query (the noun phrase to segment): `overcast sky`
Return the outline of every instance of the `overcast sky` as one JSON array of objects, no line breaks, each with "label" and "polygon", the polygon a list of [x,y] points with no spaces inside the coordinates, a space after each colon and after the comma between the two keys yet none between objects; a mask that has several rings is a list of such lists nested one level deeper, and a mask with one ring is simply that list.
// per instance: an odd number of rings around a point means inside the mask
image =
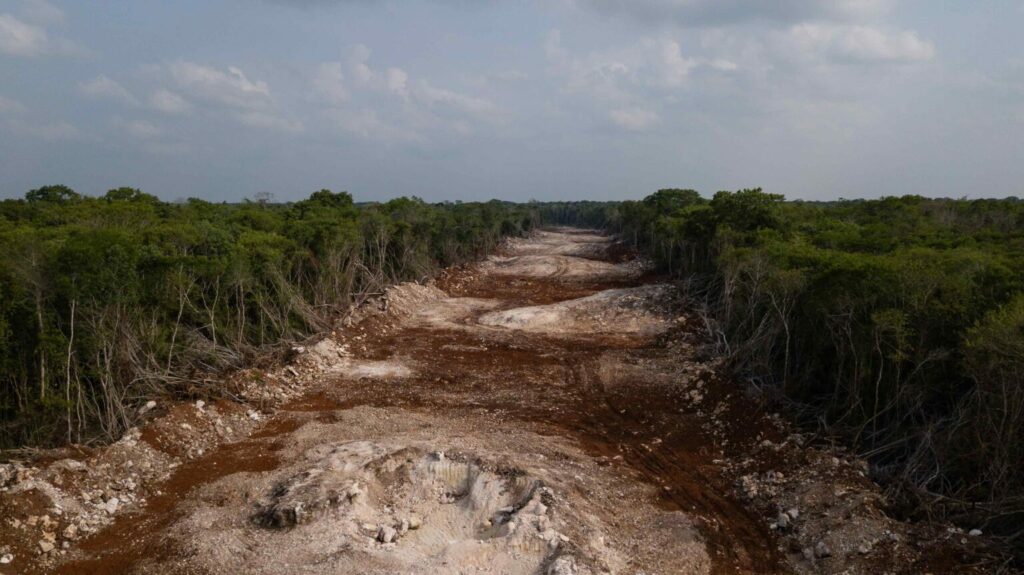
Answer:
[{"label": "overcast sky", "polygon": [[18,197],[41,184],[64,183],[88,195],[126,184],[171,200],[190,196],[233,201],[268,190],[279,200],[294,200],[323,187],[351,192],[361,201],[415,194],[428,200],[638,198],[660,187],[693,187],[703,192],[757,186],[795,198],[826,199],[917,193],[937,197],[1024,195],[1024,0],[392,0],[104,0],[0,0],[0,197]]}]

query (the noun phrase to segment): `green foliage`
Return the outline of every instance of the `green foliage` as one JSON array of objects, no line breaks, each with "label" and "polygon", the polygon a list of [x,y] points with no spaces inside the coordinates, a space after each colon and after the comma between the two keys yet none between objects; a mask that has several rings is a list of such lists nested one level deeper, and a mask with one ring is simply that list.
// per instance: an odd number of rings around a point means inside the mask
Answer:
[{"label": "green foliage", "polygon": [[65,203],[81,199],[81,196],[68,187],[63,185],[51,185],[32,190],[26,194],[25,199],[31,203],[43,202],[56,203]]},{"label": "green foliage", "polygon": [[686,193],[662,190],[640,201],[543,212],[559,223],[598,222],[629,239],[668,272],[702,284],[716,339],[738,372],[798,403],[810,422],[826,427],[872,457],[876,472],[920,510],[936,493],[946,497],[945,511],[975,522],[985,518],[993,529],[1011,534],[1010,519],[1024,512],[1024,373],[1024,206],[1019,200],[947,200],[911,196],[825,203],[784,202],[782,197],[755,189],[718,193],[708,202]]},{"label": "green foliage", "polygon": [[442,266],[468,261],[491,251],[504,236],[522,234],[538,222],[536,208],[500,202],[429,205],[418,198],[400,198],[386,203],[357,206],[348,193],[321,190],[294,204],[272,204],[265,201],[219,205],[196,199],[172,205],[134,188],[114,188],[100,198],[83,197],[64,186],[49,186],[28,192],[25,200],[0,201],[0,398],[0,446],[56,443],[104,434],[114,436],[131,423],[132,406],[155,394],[186,394],[212,373],[238,366],[267,349],[324,330],[354,302],[394,282],[429,277]]}]

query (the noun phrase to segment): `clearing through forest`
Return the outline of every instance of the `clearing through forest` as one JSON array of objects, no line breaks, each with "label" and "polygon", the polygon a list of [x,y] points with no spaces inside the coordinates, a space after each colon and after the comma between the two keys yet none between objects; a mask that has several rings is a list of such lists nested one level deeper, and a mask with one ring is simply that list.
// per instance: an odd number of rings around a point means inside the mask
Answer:
[{"label": "clearing through forest", "polygon": [[880,494],[854,459],[811,448],[779,416],[764,412],[736,386],[717,377],[715,358],[702,356],[697,322],[682,313],[677,288],[658,281],[613,238],[579,230],[561,229],[509,241],[501,253],[477,265],[447,271],[435,282],[398,286],[351,318],[349,326],[305,350],[283,371],[289,383],[276,396],[271,383],[252,384],[240,395],[249,399],[252,411],[228,401],[157,406],[138,432],[111,446],[8,472],[0,507],[18,522],[0,525],[0,546],[7,540],[14,560],[0,572],[119,573],[322,573],[539,574],[940,571],[956,562],[948,534],[918,532],[884,515]]}]

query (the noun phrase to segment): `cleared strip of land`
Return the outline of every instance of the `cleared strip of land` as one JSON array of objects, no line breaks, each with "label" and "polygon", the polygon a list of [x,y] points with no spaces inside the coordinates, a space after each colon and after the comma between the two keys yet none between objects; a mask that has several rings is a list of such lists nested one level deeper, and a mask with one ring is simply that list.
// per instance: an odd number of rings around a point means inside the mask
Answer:
[{"label": "cleared strip of land", "polygon": [[[559,230],[508,243],[503,253],[479,265],[449,271],[434,284],[398,286],[323,342],[302,351],[284,372],[294,383],[289,389],[248,382],[241,394],[255,405],[262,396],[266,408],[247,410],[232,403],[175,405],[118,444],[94,454],[67,459],[27,472],[35,483],[1,499],[5,509],[47,517],[55,546],[67,542],[67,554],[26,557],[39,531],[0,526],[16,542],[25,572],[96,573],[481,573],[510,574],[858,572],[941,570],[943,558],[917,548],[918,533],[882,514],[877,488],[863,477],[858,464],[809,447],[779,416],[764,412],[716,373],[715,359],[700,356],[698,330],[680,310],[676,288],[646,274],[640,261],[614,262],[614,239],[576,230]],[[926,539],[941,547],[943,539],[931,532]]]}]

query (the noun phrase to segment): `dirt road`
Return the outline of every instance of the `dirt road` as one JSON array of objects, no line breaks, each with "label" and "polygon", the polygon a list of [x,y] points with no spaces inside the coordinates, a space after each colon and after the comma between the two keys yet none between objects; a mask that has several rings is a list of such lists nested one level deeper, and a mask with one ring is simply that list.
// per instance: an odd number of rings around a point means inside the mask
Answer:
[{"label": "dirt road", "polygon": [[[789,429],[715,376],[715,361],[699,357],[691,319],[678,316],[677,291],[652,277],[609,238],[576,230],[561,230],[511,242],[501,254],[468,269],[452,270],[431,286],[402,286],[316,350],[317,381],[236,440],[188,452],[179,466],[130,512],[72,546],[64,557],[34,566],[34,570],[64,573],[468,573],[521,574],[834,572],[850,566],[863,573],[902,557],[898,530],[869,503],[859,502],[832,535],[825,511],[874,491],[850,463],[800,450],[803,466],[836,468],[821,484],[849,489],[835,502],[789,488],[780,467],[793,464]],[[197,429],[228,408],[188,404],[173,426]],[[142,432],[138,442],[161,454],[186,449],[165,428]],[[875,521],[868,530],[850,531],[850,517],[868,515]]]}]

